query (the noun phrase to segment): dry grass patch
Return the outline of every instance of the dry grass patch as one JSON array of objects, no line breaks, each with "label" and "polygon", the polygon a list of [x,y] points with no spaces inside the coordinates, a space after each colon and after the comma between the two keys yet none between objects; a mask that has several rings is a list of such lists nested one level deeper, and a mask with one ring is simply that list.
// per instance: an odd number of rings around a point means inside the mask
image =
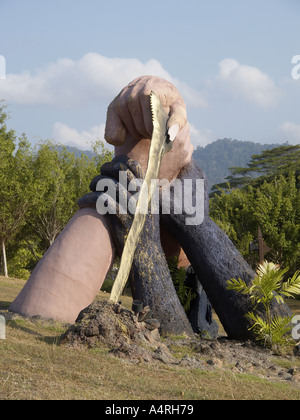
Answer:
[{"label": "dry grass patch", "polygon": [[[151,365],[142,362],[134,365],[127,361],[121,360],[111,355],[105,345],[95,349],[74,349],[59,344],[60,335],[68,328],[62,323],[17,317],[7,321],[6,340],[0,340],[0,399],[23,399],[44,400],[67,399],[136,400],[176,400],[185,399],[192,400],[217,399],[300,399],[300,390],[287,383],[276,383],[247,374],[236,374],[227,370],[203,371],[199,369],[191,369],[175,366],[168,366],[163,364]],[[24,285],[24,281],[0,278],[0,310],[5,315],[9,305]],[[130,298],[123,298],[123,304],[130,308],[131,302]],[[107,298],[108,294],[99,293],[98,299]],[[177,348],[178,353],[182,350]]]}]

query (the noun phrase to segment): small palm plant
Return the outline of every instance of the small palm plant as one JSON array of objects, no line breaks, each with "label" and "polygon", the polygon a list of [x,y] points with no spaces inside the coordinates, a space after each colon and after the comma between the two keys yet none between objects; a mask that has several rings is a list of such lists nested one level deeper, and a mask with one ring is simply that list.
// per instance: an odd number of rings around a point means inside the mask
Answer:
[{"label": "small palm plant", "polygon": [[[300,271],[298,271],[290,278],[286,281],[283,281],[285,275],[289,269],[281,269],[278,265],[266,261],[259,265],[254,279],[252,283],[248,285],[241,279],[232,279],[227,282],[227,288],[249,296],[254,306],[253,311],[249,312],[245,315],[253,324],[248,330],[252,330],[257,340],[267,347],[273,348],[278,348],[290,342],[290,338],[288,334],[291,330],[291,321],[292,317],[286,316],[284,317],[277,315],[272,316],[271,309],[271,304],[275,298],[279,303],[284,303],[284,297],[294,297],[300,293]],[[258,305],[262,306],[264,310],[264,317],[260,316],[256,311]]]},{"label": "small palm plant", "polygon": [[186,283],[186,269],[183,267],[178,267],[179,259],[176,257],[168,259],[168,265],[173,283],[177,294],[180,301],[186,313],[190,311],[191,302],[195,297],[196,295],[190,287]]}]

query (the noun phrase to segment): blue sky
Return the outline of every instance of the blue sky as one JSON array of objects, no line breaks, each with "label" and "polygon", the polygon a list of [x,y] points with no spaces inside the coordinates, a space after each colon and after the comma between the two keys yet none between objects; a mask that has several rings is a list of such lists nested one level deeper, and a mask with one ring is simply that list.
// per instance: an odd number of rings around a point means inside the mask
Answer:
[{"label": "blue sky", "polygon": [[300,54],[300,0],[180,0],[138,0],[80,0],[0,0],[0,54],[6,61],[6,79],[0,79],[0,97],[6,100],[11,117],[9,125],[16,129],[18,136],[24,131],[33,143],[47,138],[88,149],[89,142],[103,135],[107,106],[125,85],[139,75],[153,74],[166,78],[177,86],[186,102],[193,144],[203,146],[217,139],[226,137],[265,143],[279,143],[286,141],[292,144],[300,144],[300,79],[292,78],[292,70],[298,63],[292,64],[292,58]]}]

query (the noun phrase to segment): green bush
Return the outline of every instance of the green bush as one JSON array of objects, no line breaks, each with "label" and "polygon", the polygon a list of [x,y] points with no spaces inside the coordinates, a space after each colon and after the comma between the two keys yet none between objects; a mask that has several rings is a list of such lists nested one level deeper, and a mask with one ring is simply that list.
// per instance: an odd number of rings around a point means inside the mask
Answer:
[{"label": "green bush", "polygon": [[[232,279],[227,282],[227,288],[249,296],[254,306],[253,311],[248,312],[245,316],[252,322],[252,326],[248,330],[252,330],[257,340],[265,346],[274,349],[279,348],[291,342],[291,317],[287,316],[283,317],[276,315],[272,316],[271,309],[271,305],[274,299],[279,303],[284,303],[284,297],[294,297],[300,294],[300,271],[298,271],[290,278],[286,281],[283,281],[284,277],[290,268],[282,269],[277,265],[266,261],[259,265],[254,279],[252,284],[248,285],[241,279]],[[260,316],[257,312],[257,306],[263,307],[264,311],[264,317]]]}]

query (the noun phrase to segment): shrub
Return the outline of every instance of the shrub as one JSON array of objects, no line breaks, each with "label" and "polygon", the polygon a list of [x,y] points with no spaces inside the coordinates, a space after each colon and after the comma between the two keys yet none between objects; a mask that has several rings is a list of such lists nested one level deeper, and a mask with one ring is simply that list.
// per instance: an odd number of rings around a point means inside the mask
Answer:
[{"label": "shrub", "polygon": [[[249,329],[253,331],[257,341],[270,348],[279,348],[289,343],[291,339],[288,334],[291,330],[291,317],[287,316],[284,317],[276,315],[272,316],[271,309],[271,304],[275,298],[279,303],[284,303],[284,297],[294,297],[300,294],[300,271],[298,271],[290,278],[286,281],[282,280],[290,268],[282,269],[277,265],[266,261],[259,265],[254,279],[252,284],[248,285],[241,279],[232,279],[227,282],[227,288],[249,296],[254,306],[253,311],[248,312],[245,316],[253,323]],[[258,305],[264,309],[264,317],[260,316],[257,312]]]}]

